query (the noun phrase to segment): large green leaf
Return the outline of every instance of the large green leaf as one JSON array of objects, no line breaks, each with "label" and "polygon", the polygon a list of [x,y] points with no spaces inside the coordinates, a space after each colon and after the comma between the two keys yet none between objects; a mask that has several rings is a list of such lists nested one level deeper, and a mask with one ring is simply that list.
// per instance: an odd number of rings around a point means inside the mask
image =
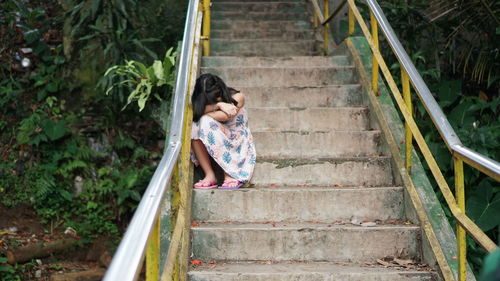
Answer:
[{"label": "large green leaf", "polygon": [[439,104],[443,107],[445,107],[453,103],[461,94],[461,80],[443,80],[439,85],[438,89],[437,89],[439,100]]},{"label": "large green leaf", "polygon": [[483,180],[479,185],[476,191],[469,199],[466,204],[467,208],[467,213],[471,218],[483,231],[487,231],[492,229],[500,225],[500,193],[493,194],[493,186],[487,180]]},{"label": "large green leaf", "polygon": [[41,127],[45,133],[49,138],[49,139],[53,141],[59,139],[65,135],[66,133],[66,128],[65,123],[66,122],[62,121],[55,122],[50,119],[46,119],[41,122]]}]

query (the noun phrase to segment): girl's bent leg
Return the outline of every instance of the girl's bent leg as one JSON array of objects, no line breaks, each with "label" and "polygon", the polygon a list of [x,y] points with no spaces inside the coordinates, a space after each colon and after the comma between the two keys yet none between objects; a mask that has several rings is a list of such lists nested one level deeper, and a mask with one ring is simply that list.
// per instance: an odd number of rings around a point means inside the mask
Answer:
[{"label": "girl's bent leg", "polygon": [[203,180],[212,182],[216,181],[216,177],[214,171],[211,166],[210,157],[206,148],[202,141],[198,139],[194,140],[192,140],[192,149],[201,167],[205,174],[205,178]]}]

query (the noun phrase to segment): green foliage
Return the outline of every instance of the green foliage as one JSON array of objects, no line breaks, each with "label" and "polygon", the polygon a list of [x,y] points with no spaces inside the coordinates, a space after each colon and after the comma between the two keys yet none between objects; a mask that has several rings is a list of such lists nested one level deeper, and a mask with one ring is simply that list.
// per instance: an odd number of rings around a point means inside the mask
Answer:
[{"label": "green foliage", "polygon": [[[0,46],[7,56],[0,56],[0,136],[0,204],[7,206],[26,204],[33,206],[43,223],[52,231],[57,227],[72,226],[85,243],[100,235],[118,237],[137,205],[159,159],[161,149],[158,140],[163,138],[161,128],[152,122],[151,111],[145,110],[139,114],[135,111],[116,112],[121,106],[112,95],[95,94],[96,99],[81,99],[79,85],[74,85],[71,72],[78,64],[77,52],[67,57],[62,54],[72,40],[68,37],[64,38],[65,46],[61,44],[63,40],[62,27],[64,19],[62,15],[70,17],[71,24],[81,24],[71,33],[78,38],[73,41],[73,47],[106,44],[96,49],[96,58],[105,53],[105,63],[91,59],[92,63],[108,68],[111,61],[117,64],[126,59],[156,58],[157,50],[149,50],[145,45],[155,43],[158,39],[146,39],[144,22],[151,20],[151,13],[142,13],[145,3],[137,1],[62,1],[63,5],[77,5],[64,14],[57,0],[29,3],[16,0],[8,0],[0,3],[0,21],[6,32],[0,33]],[[150,76],[153,90],[165,90],[172,86],[174,55],[170,50],[163,61],[155,62],[152,67],[154,77]],[[21,55],[20,48],[33,48],[33,54],[28,55],[33,65],[28,68],[16,67],[16,56]],[[158,92],[159,97],[166,99],[165,92]],[[8,271],[0,261],[0,271]]]},{"label": "green foliage", "polygon": [[497,215],[500,214],[500,192],[494,193],[493,186],[491,182],[486,179],[484,179],[478,186],[476,191],[468,199],[466,204],[468,213],[471,218],[483,231],[487,231],[491,230],[496,227],[500,226],[500,217]]},{"label": "green foliage", "polygon": [[452,2],[434,0],[430,1],[424,0],[410,1],[398,0],[382,1],[381,5],[391,24],[395,29],[406,50],[411,54],[420,51],[424,51],[424,56],[431,60],[428,64],[439,71],[443,69],[472,82],[486,88],[495,87],[495,83],[500,79],[500,68],[498,43],[499,35],[495,30],[500,23],[500,2],[494,0],[476,1],[471,2],[465,1]]},{"label": "green foliage", "polygon": [[7,264],[7,258],[3,256],[0,256],[0,279],[4,281],[21,281],[21,277],[16,272],[16,271],[11,265]]},{"label": "green foliage", "polygon": [[[119,77],[121,81],[114,84],[109,88],[107,89],[106,94],[108,94],[117,86],[126,85],[132,90],[127,99],[127,102],[123,108],[127,107],[131,102],[136,101],[140,112],[144,109],[146,103],[150,98],[151,94],[160,101],[164,100],[161,97],[162,91],[169,93],[174,85],[174,68],[177,53],[173,52],[173,48],[170,48],[166,53],[163,61],[155,60],[151,66],[147,67],[142,63],[137,61],[126,61],[126,65],[117,65],[108,69],[104,75],[113,78]],[[168,90],[161,87],[165,85],[169,86]]]},{"label": "green foliage", "polygon": [[[94,81],[100,90],[108,89],[115,83],[125,82],[103,74],[110,66],[122,64],[126,61],[140,61],[148,64],[153,60],[158,60],[158,54],[164,54],[167,46],[176,45],[182,33],[182,28],[187,1],[159,0],[149,0],[143,1],[131,0],[104,1],[100,0],[67,0],[68,22],[71,30],[68,34],[72,47],[66,46],[66,49],[87,63],[97,75],[98,81]],[[121,86],[113,96],[117,99],[118,103],[122,103],[126,100]]]}]

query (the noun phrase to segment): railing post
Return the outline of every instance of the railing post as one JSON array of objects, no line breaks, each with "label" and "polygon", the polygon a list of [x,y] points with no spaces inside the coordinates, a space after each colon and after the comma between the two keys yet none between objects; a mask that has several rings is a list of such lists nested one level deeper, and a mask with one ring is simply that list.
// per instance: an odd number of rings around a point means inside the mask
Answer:
[{"label": "railing post", "polygon": [[[354,33],[355,27],[355,20],[353,11],[351,7],[349,7],[348,18],[348,34],[351,35]],[[352,2],[355,3],[355,1]]]},{"label": "railing post", "polygon": [[146,281],[155,281],[159,280],[159,275],[160,243],[160,225],[159,220],[160,222],[159,216],[158,216],[151,232],[148,243],[146,257]]},{"label": "railing post", "polygon": [[203,41],[203,56],[209,56],[210,52],[210,26],[211,22],[210,7],[210,0],[202,0],[203,10],[203,19],[202,34],[201,38]]},{"label": "railing post", "polygon": [[[378,93],[378,89],[379,69],[378,62],[375,56],[372,56],[372,88],[374,93],[376,94]],[[375,45],[378,50],[379,48],[378,25],[377,21],[372,11],[370,11],[371,31],[372,37]]]},{"label": "railing post", "polygon": [[[327,23],[328,24],[324,24],[324,31],[323,29],[324,37],[323,46],[324,54],[327,55],[328,53],[328,33],[329,27],[328,29],[329,24]],[[329,15],[329,0],[324,0],[324,19],[327,19]]]},{"label": "railing post", "polygon": [[314,13],[313,22],[313,27],[316,28],[318,27],[318,17],[317,13],[315,9],[313,9],[313,15]]},{"label": "railing post", "polygon": [[[406,148],[405,153],[406,163],[406,167],[408,174],[411,174],[412,152],[412,142],[413,136],[410,128],[407,121],[405,121],[405,140]],[[401,77],[403,92],[403,97],[410,115],[412,114],[412,108],[411,93],[409,79],[407,72],[401,67]]]},{"label": "railing post", "polygon": [[[463,161],[455,156],[454,159],[455,189],[455,195],[458,207],[460,208],[461,212],[465,214],[465,199],[464,184]],[[457,223],[457,239],[458,261],[459,264],[458,269],[458,281],[466,281],[466,234],[465,230],[461,225]]]}]

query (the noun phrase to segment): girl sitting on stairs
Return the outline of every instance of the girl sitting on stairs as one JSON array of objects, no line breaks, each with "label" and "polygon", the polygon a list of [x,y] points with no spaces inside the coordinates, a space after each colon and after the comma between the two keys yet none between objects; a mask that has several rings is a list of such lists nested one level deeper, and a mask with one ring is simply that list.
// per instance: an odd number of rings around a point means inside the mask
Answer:
[{"label": "girl sitting on stairs", "polygon": [[200,165],[205,174],[204,178],[195,184],[193,188],[208,189],[217,187],[217,180],[211,164],[210,156],[224,171],[224,183],[217,188],[224,189],[237,189],[250,180],[256,160],[256,154],[252,136],[248,124],[247,112],[243,106],[245,101],[244,95],[235,89],[226,86],[222,79],[215,75],[208,73],[202,75],[197,79],[191,99],[193,110],[192,145],[192,159],[196,166]]}]

